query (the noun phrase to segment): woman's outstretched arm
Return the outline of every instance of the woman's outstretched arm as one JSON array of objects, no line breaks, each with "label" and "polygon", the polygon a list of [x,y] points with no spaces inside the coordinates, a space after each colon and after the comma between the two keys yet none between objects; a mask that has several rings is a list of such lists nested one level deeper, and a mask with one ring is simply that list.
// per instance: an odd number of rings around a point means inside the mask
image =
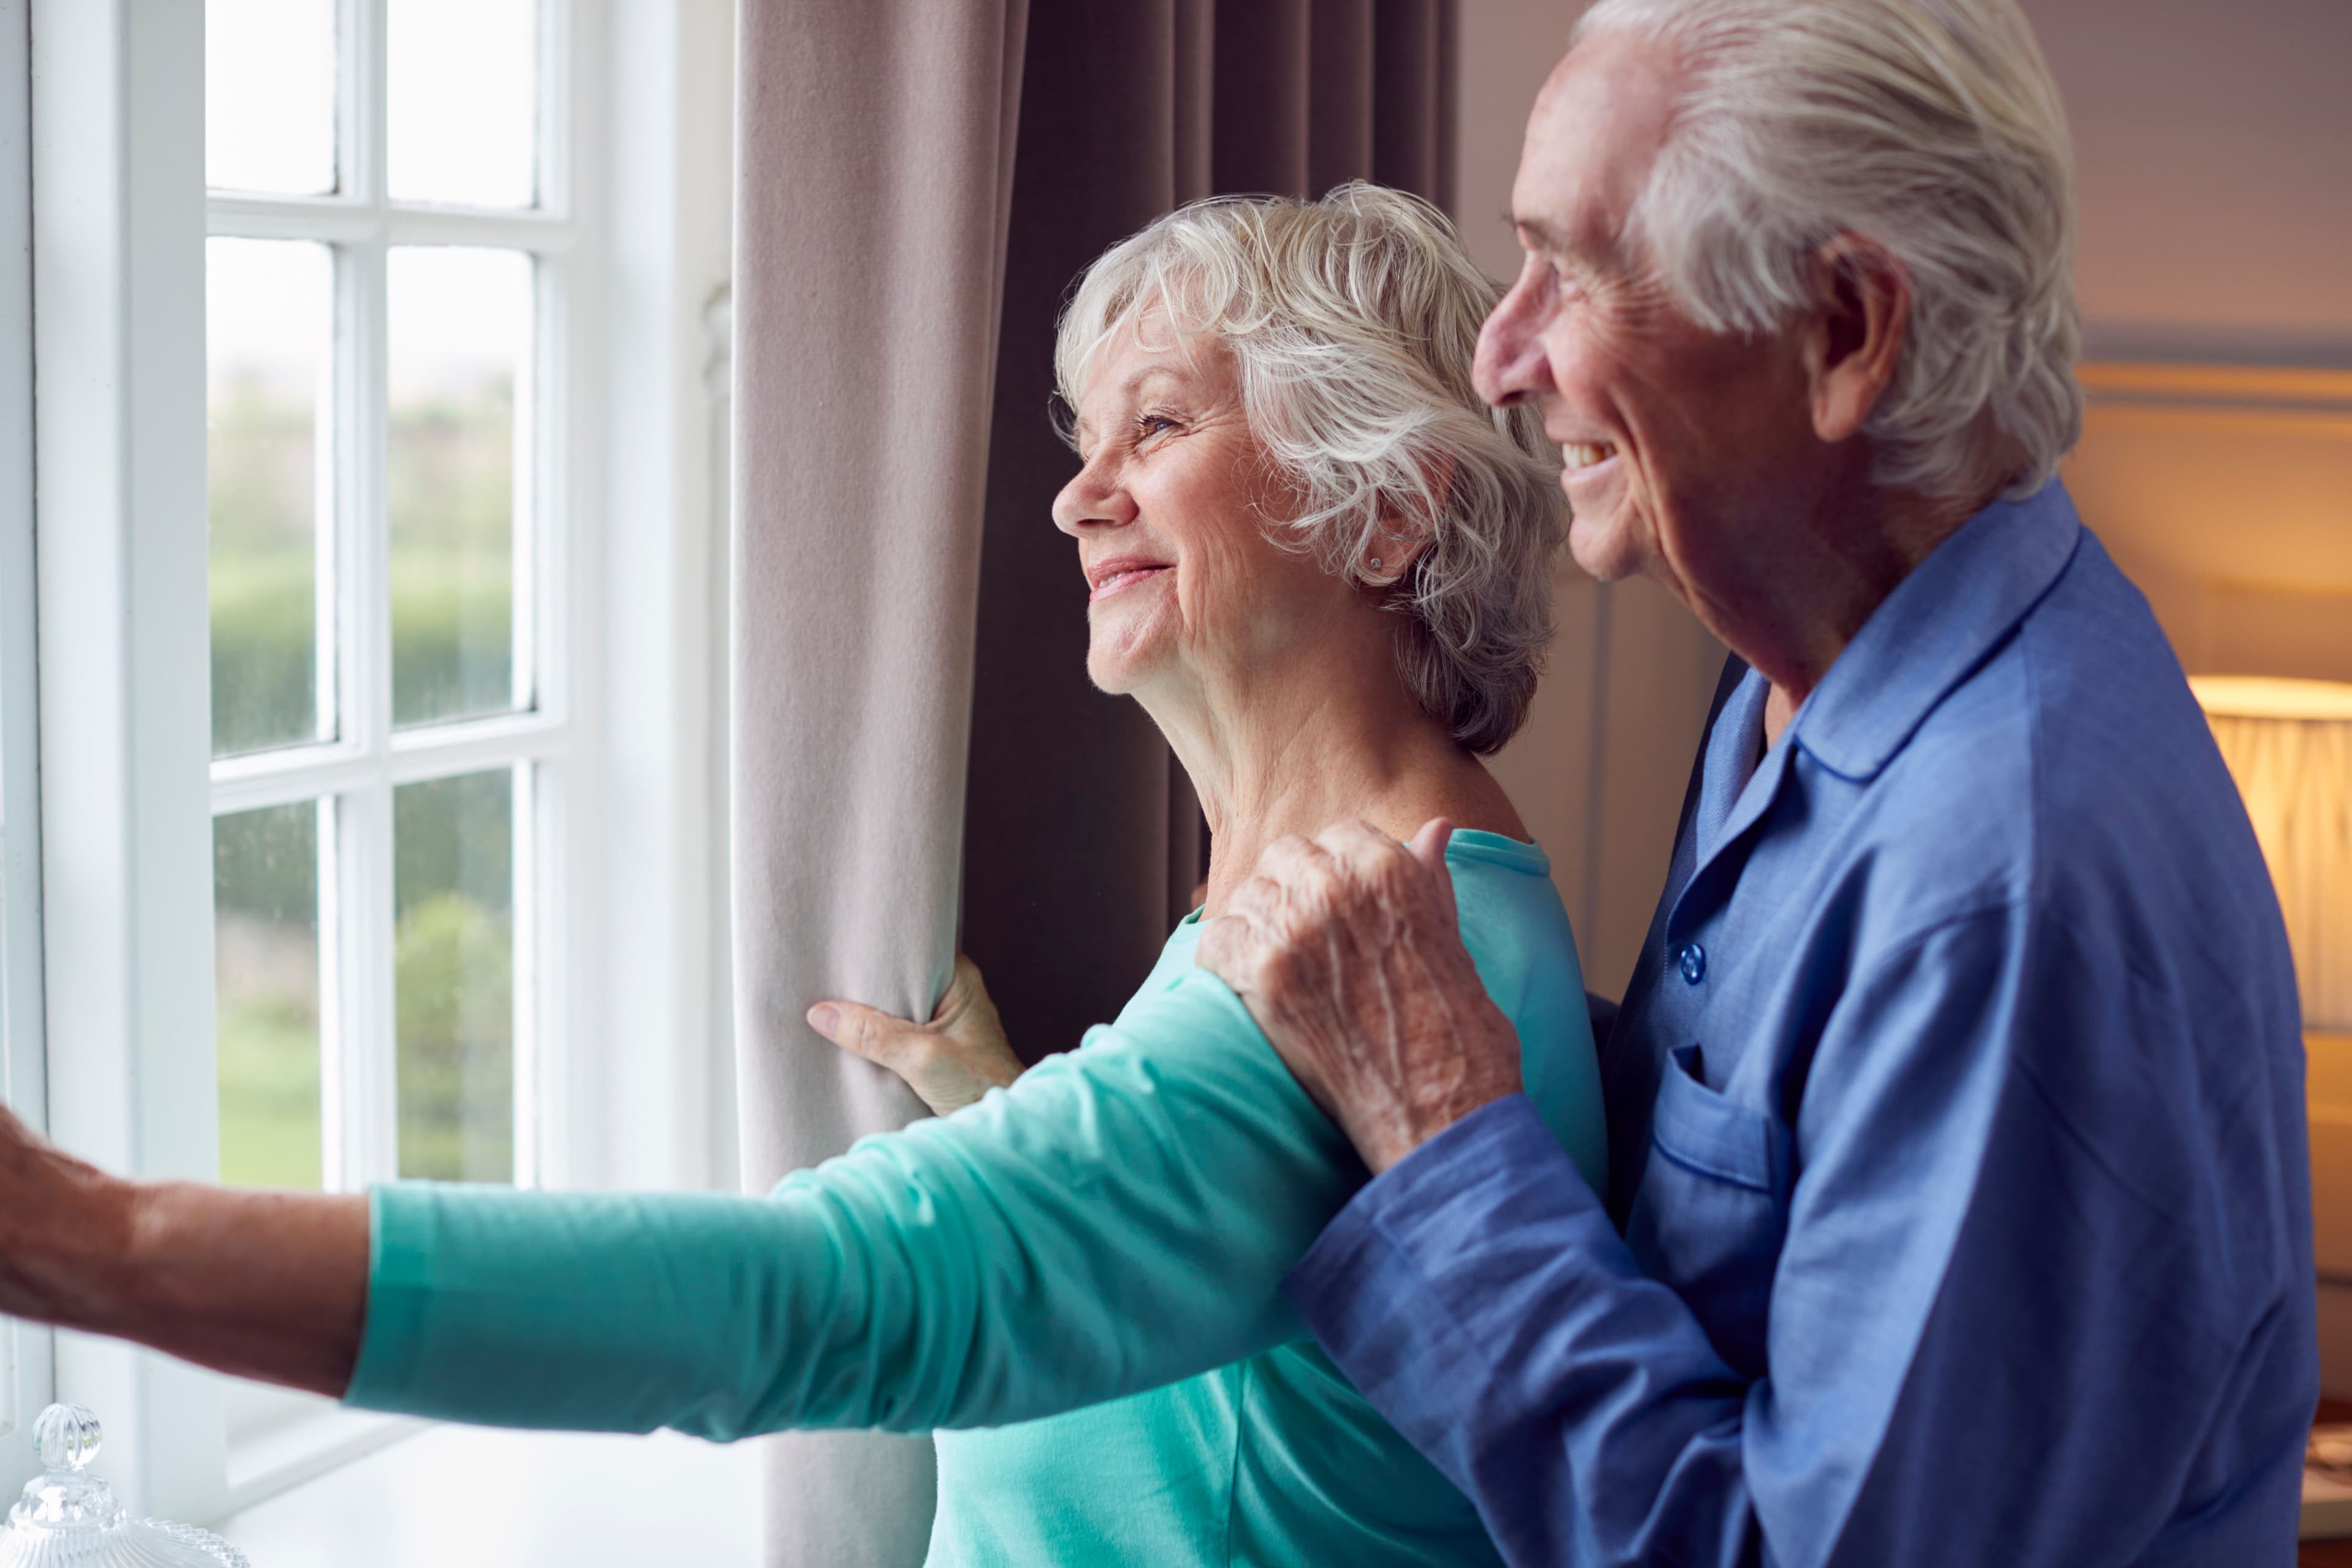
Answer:
[{"label": "woman's outstretched arm", "polygon": [[340,1397],[350,1382],[363,1334],[370,1265],[369,1203],[364,1196],[241,1191],[184,1183],[138,1184],[110,1175],[37,1139],[16,1116],[0,1110],[0,1313],[128,1339],[224,1372]]}]

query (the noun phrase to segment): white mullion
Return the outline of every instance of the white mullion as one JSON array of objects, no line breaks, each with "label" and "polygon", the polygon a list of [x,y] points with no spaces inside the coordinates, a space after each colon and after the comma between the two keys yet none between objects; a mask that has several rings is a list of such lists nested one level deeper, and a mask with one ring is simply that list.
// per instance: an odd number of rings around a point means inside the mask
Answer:
[{"label": "white mullion", "polygon": [[372,62],[382,58],[379,0],[337,0],[337,103],[342,106],[336,123],[336,195],[343,200],[360,204],[377,203],[383,188],[368,168],[373,147],[381,143],[381,121],[376,110],[381,75],[371,72]]},{"label": "white mullion", "polygon": [[403,205],[387,210],[322,198],[215,196],[208,198],[206,226],[209,237],[261,239],[323,240],[331,243],[379,242],[398,245],[467,247],[520,250],[536,256],[564,255],[575,247],[576,233],[570,224],[541,216],[465,209],[435,209]]},{"label": "white mullion", "polygon": [[393,805],[391,785],[382,784],[337,796],[342,853],[340,960],[343,973],[341,1017],[348,1032],[340,1043],[341,1116],[345,1155],[340,1190],[356,1190],[397,1175],[395,971],[393,868]]},{"label": "white mullion", "polygon": [[346,858],[341,835],[347,812],[337,796],[326,795],[316,799],[317,885],[316,926],[320,969],[319,1045],[320,1084],[321,1186],[330,1193],[353,1190],[347,1173],[354,1168],[351,1138],[351,1107],[345,996],[350,971],[345,961],[347,910],[341,868]]},{"label": "white mullion", "polygon": [[576,216],[573,160],[572,110],[575,95],[575,19],[572,5],[538,0],[536,39],[541,89],[535,105],[537,164],[535,172],[535,199],[540,211],[559,220]]},{"label": "white mullion", "polygon": [[353,91],[353,194],[379,220],[370,237],[353,248],[362,258],[363,308],[354,371],[357,460],[353,466],[354,510],[361,539],[354,588],[361,608],[352,646],[362,710],[356,739],[375,776],[346,795],[357,823],[349,841],[354,851],[344,883],[355,940],[346,954],[354,978],[347,1068],[351,1088],[350,1124],[359,1162],[352,1185],[393,1179],[397,1173],[395,886],[394,788],[383,763],[390,757],[394,714],[387,463],[388,285],[387,237],[382,222],[386,185],[386,0],[352,0],[355,33],[350,79]]},{"label": "white mullion", "polygon": [[539,632],[542,584],[539,576],[543,524],[549,513],[545,499],[553,465],[548,459],[549,405],[559,403],[546,372],[550,354],[551,295],[562,292],[552,264],[536,258],[529,260],[531,320],[524,361],[514,367],[510,525],[510,701],[519,710],[539,708],[546,700],[540,675],[546,667]]},{"label": "white mullion", "polygon": [[510,962],[513,1182],[524,1188],[541,1184],[541,1071],[539,1004],[541,857],[538,797],[543,794],[541,769],[524,763],[511,772]]},{"label": "white mullion", "polygon": [[232,196],[215,194],[207,197],[206,231],[210,237],[262,239],[323,240],[333,244],[367,239],[380,233],[384,222],[381,214],[340,199],[325,198]]},{"label": "white mullion", "polygon": [[539,214],[404,204],[389,208],[380,221],[393,244],[482,247],[524,250],[535,254],[559,254],[574,247],[574,231],[566,222]]},{"label": "white mullion", "polygon": [[387,755],[369,756],[330,751],[320,759],[298,766],[278,766],[215,779],[211,803],[215,815],[240,812],[382,784],[404,784],[509,766],[519,762],[549,760],[569,750],[572,739],[560,725],[543,721],[484,723],[465,738],[413,749],[399,744]]},{"label": "white mullion", "polygon": [[[574,529],[569,467],[576,444],[562,437],[576,426],[568,372],[579,335],[574,270],[566,259],[543,252],[532,258],[532,328],[526,385],[518,389],[515,603],[517,697],[560,724],[572,719],[571,667],[563,642]],[[565,949],[561,889],[570,823],[564,771],[551,761],[517,768],[513,938],[514,1062],[517,1183],[536,1187],[568,1173],[570,1138],[549,1139],[569,1124],[562,1073],[548,1043],[568,1037],[561,1014]],[[541,218],[568,238],[579,214],[572,171],[575,40],[572,6],[539,0],[535,197]]]}]

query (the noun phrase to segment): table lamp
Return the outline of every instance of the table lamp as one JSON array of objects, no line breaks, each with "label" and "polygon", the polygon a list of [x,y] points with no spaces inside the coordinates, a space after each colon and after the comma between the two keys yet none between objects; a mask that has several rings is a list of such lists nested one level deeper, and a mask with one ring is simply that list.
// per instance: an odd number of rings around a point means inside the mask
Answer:
[{"label": "table lamp", "polygon": [[2189,681],[2242,795],[2277,889],[2295,960],[2306,1032],[2352,1036],[2352,684],[2251,677],[2198,677]]}]

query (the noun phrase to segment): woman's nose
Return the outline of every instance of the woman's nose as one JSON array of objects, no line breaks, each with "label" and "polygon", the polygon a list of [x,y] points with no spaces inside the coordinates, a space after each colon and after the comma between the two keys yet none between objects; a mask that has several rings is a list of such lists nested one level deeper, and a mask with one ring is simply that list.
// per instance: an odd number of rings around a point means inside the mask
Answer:
[{"label": "woman's nose", "polygon": [[1116,526],[1132,522],[1138,512],[1132,499],[1101,459],[1087,464],[1057,494],[1051,511],[1057,529],[1076,539],[1087,525]]},{"label": "woman's nose", "polygon": [[1537,283],[1538,268],[1531,262],[1482,326],[1474,363],[1474,384],[1479,395],[1491,405],[1502,406],[1541,395],[1551,388],[1551,374],[1542,342],[1542,315]]}]

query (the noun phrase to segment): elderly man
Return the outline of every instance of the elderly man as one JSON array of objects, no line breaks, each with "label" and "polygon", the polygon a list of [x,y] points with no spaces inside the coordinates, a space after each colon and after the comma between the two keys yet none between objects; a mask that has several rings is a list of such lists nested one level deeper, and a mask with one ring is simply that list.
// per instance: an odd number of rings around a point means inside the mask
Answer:
[{"label": "elderly man", "polygon": [[1376,1173],[1285,1289],[1354,1384],[1473,1498],[1513,1563],[2020,1564],[2286,1563],[2294,1539],[2300,1452],[2318,1387],[2299,1011],[2280,914],[2244,815],[2162,634],[2052,477],[2079,429],[2069,151],[2058,97],[2014,0],[1601,0],[1534,107],[1512,202],[1526,268],[1484,331],[1481,390],[1496,405],[1537,401],[1563,451],[1577,560],[1598,576],[1658,579],[1734,649],[1644,953],[1604,1047],[1612,1167],[1604,1205],[1528,1109],[1513,1038],[1455,938],[1437,823],[1405,847],[1356,826],[1278,845],[1202,947]]}]

